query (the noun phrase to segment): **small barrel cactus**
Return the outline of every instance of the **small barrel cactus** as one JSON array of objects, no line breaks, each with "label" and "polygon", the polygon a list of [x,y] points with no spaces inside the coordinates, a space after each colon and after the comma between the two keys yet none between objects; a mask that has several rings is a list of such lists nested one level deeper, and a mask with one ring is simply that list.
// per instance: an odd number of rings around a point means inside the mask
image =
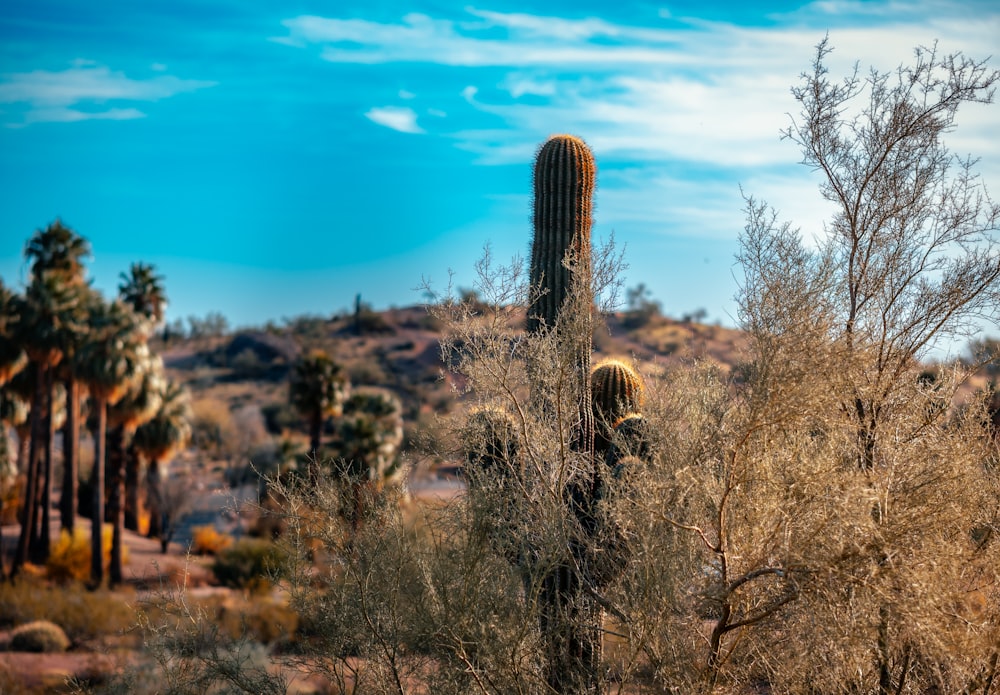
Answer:
[{"label": "small barrel cactus", "polygon": [[614,430],[623,418],[641,413],[645,394],[642,378],[628,363],[619,359],[610,358],[602,361],[594,367],[591,373],[591,387],[592,403],[595,425],[595,453],[605,457],[614,439]]},{"label": "small barrel cactus", "polygon": [[56,624],[45,620],[36,620],[19,626],[12,631],[10,638],[9,650],[13,651],[43,653],[54,653],[66,651],[70,644],[69,640],[63,629]]},{"label": "small barrel cactus", "polygon": [[628,364],[621,359],[610,358],[601,361],[593,369],[591,375],[592,402],[595,416],[612,425],[625,416],[632,413],[641,413],[645,395],[644,385],[641,376]]}]

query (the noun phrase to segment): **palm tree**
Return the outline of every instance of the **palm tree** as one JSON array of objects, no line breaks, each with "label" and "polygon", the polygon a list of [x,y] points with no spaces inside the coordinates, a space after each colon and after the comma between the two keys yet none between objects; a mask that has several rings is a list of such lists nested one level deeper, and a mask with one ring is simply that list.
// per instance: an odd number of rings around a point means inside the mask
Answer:
[{"label": "palm tree", "polygon": [[43,230],[38,230],[27,243],[24,250],[25,258],[32,260],[31,275],[37,277],[47,272],[54,273],[64,278],[83,278],[84,272],[83,259],[89,256],[91,251],[89,242],[56,219],[53,223]]},{"label": "palm tree", "polygon": [[[148,340],[154,330],[163,320],[167,302],[162,276],[157,275],[154,266],[139,262],[131,264],[129,273],[120,273],[119,298],[134,311],[141,320],[141,339]],[[124,517],[124,527],[137,532],[138,526],[140,499],[139,495],[140,461],[134,449],[129,446],[124,449],[125,472],[124,477],[125,484]]]},{"label": "palm tree", "polygon": [[47,523],[49,512],[49,497],[42,494],[51,491],[52,447],[54,436],[52,412],[53,370],[63,358],[63,339],[67,325],[74,320],[73,313],[76,296],[75,289],[56,273],[41,271],[32,280],[24,295],[15,297],[14,301],[19,318],[16,325],[15,338],[24,348],[35,372],[34,393],[31,399],[31,440],[25,492],[25,522],[22,526],[13,572],[17,571],[28,558],[30,545],[32,562],[44,562],[48,554],[50,536],[49,527],[44,523],[39,527],[36,517],[40,508]]},{"label": "palm tree", "polygon": [[27,357],[22,345],[16,340],[16,326],[18,320],[16,296],[14,292],[6,287],[0,278],[0,387],[6,383],[27,365]]},{"label": "palm tree", "polygon": [[309,421],[310,443],[310,452],[313,457],[317,457],[320,447],[323,422],[326,417],[339,414],[350,390],[349,381],[341,366],[330,358],[326,351],[314,350],[299,359],[293,367],[290,384],[290,403]]},{"label": "palm tree", "polygon": [[92,517],[92,555],[91,580],[94,587],[100,586],[103,581],[102,529],[104,518],[104,474],[107,456],[107,433],[108,407],[122,398],[141,374],[140,365],[147,358],[148,348],[138,337],[137,322],[134,313],[121,301],[95,305],[91,313],[91,333],[87,342],[80,347],[77,376],[89,389],[95,405],[97,420],[95,436],[95,457],[91,481],[93,492]]},{"label": "palm tree", "polygon": [[79,330],[65,329],[63,337],[63,348],[65,357],[58,367],[58,376],[61,380],[66,391],[67,407],[67,415],[63,431],[63,474],[60,505],[61,528],[72,534],[75,527],[78,497],[79,460],[81,417],[81,401],[84,395],[82,387],[76,375],[78,363],[77,355],[81,346],[87,339],[89,330],[88,321],[91,308],[98,302],[102,301],[98,293],[87,287],[79,287],[80,299],[74,309],[76,316],[74,324]]},{"label": "palm tree", "polygon": [[167,304],[167,300],[163,284],[163,277],[156,274],[154,266],[140,262],[131,264],[129,275],[124,272],[120,274],[119,297],[141,317],[147,321],[146,332],[151,333],[153,329],[163,321]]},{"label": "palm tree", "polygon": [[[145,357],[138,365],[139,374],[121,399],[108,407],[108,420],[111,430],[108,434],[108,498],[107,512],[113,528],[109,581],[113,587],[122,581],[122,557],[126,507],[126,481],[131,437],[137,427],[154,416],[160,405],[165,379],[162,360],[157,356],[150,355],[146,347]],[[132,528],[137,529],[137,509],[133,507]],[[133,449],[132,458],[139,460]],[[132,489],[138,490],[137,482]]]},{"label": "palm tree", "polygon": [[[80,300],[80,292],[85,285],[83,260],[90,252],[89,243],[57,220],[43,230],[38,230],[25,246],[25,258],[31,262],[31,281],[23,297],[13,299],[18,318],[15,333],[15,342],[23,347],[36,372],[35,391],[32,397],[31,449],[25,492],[25,512],[13,572],[17,571],[30,553],[33,561],[42,562],[47,558],[50,544],[50,527],[49,520],[52,483],[52,450],[55,431],[52,414],[53,370],[64,357],[66,332],[78,330],[75,309]],[[37,519],[39,507],[42,519]]]},{"label": "palm tree", "polygon": [[189,392],[183,385],[172,379],[168,378],[163,389],[160,406],[154,417],[138,427],[133,438],[133,443],[138,452],[149,461],[146,479],[147,497],[150,515],[149,537],[159,537],[165,526],[162,522],[162,516],[165,510],[161,498],[162,464],[188,443],[192,432],[190,421],[192,417]]}]

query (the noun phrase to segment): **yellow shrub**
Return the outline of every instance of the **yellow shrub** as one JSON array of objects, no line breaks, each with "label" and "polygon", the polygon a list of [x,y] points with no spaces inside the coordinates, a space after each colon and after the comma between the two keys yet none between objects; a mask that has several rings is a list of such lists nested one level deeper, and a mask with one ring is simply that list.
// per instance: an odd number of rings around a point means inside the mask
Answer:
[{"label": "yellow shrub", "polygon": [[151,516],[149,510],[143,508],[138,511],[138,525],[137,534],[144,536],[148,536]]},{"label": "yellow shrub", "polygon": [[192,532],[192,541],[191,552],[197,555],[215,555],[219,552],[229,547],[232,543],[232,538],[225,534],[218,532],[213,526],[208,525],[204,526],[195,527]]},{"label": "yellow shrub", "polygon": [[[49,559],[46,564],[46,571],[49,578],[61,582],[72,580],[86,581],[90,578],[91,564],[91,540],[89,531],[82,528],[76,528],[72,536],[65,530],[61,531],[59,537],[51,546]],[[113,529],[109,523],[102,526],[102,550],[104,567],[106,572],[110,564]],[[127,561],[127,547],[123,547],[123,562]]]}]

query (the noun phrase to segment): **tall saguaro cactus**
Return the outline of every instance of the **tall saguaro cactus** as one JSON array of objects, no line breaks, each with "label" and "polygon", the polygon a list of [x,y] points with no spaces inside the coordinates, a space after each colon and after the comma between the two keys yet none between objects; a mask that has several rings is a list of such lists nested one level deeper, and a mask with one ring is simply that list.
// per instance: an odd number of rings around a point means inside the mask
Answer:
[{"label": "tall saguaro cactus", "polygon": [[[608,361],[591,370],[594,301],[591,250],[592,201],[597,171],[593,155],[581,138],[556,134],[539,147],[534,166],[534,222],[530,268],[530,298],[527,321],[528,333],[551,339],[557,364],[558,388],[546,388],[553,365],[546,361],[544,367],[528,363],[532,406],[539,418],[559,418],[568,437],[559,450],[571,460],[551,461],[551,480],[566,486],[554,496],[563,504],[564,535],[552,548],[560,548],[558,557],[550,557],[524,536],[522,522],[531,516],[525,496],[528,472],[522,458],[531,447],[510,415],[499,409],[479,410],[471,416],[464,434],[470,475],[470,492],[490,490],[483,498],[495,504],[476,507],[480,525],[494,546],[524,573],[525,586],[538,588],[536,609],[542,638],[544,666],[550,693],[597,693],[601,691],[602,613],[596,592],[620,574],[628,557],[620,532],[600,512],[610,473],[624,468],[620,459],[641,440],[642,379],[623,361]],[[623,438],[619,422],[630,422],[629,435]],[[566,416],[574,420],[566,430]]]},{"label": "tall saguaro cactus", "polygon": [[573,284],[574,273],[589,280],[591,264],[592,199],[595,186],[596,167],[592,152],[581,139],[568,135],[555,135],[543,144],[537,154],[534,169],[534,200],[533,219],[534,231],[530,269],[530,281],[533,289],[543,290],[533,297],[528,316],[528,331],[537,331],[543,326],[554,327]]},{"label": "tall saguaro cactus", "polygon": [[534,167],[533,235],[529,276],[532,291],[527,322],[528,331],[535,333],[554,329],[578,381],[580,404],[580,424],[575,443],[577,450],[586,453],[593,451],[594,427],[590,404],[590,370],[592,331],[591,243],[592,201],[596,177],[596,166],[592,152],[583,140],[570,135],[556,135],[549,138],[538,151]]},{"label": "tall saguaro cactus", "polygon": [[[534,168],[534,225],[530,267],[531,297],[527,326],[529,333],[553,332],[561,354],[560,363],[571,372],[579,402],[579,423],[574,432],[572,446],[586,464],[587,475],[573,481],[565,496],[579,522],[573,536],[586,532],[590,507],[599,483],[598,463],[594,454],[594,417],[591,404],[592,303],[591,260],[592,199],[597,169],[591,151],[581,139],[568,135],[555,135],[538,150]],[[584,590],[580,555],[591,539],[571,538],[572,556],[543,576],[539,601],[539,618],[544,642],[548,685],[559,693],[595,692],[600,689],[601,611],[591,604]]]}]

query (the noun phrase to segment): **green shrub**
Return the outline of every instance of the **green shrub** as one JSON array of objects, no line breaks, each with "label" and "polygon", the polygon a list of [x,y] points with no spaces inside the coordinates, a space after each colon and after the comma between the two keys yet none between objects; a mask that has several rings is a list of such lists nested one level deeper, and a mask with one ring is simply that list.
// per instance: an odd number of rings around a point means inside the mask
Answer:
[{"label": "green shrub", "polygon": [[61,627],[49,621],[43,620],[37,620],[19,626],[11,633],[10,650],[23,652],[52,653],[66,651],[70,643],[68,637]]},{"label": "green shrub", "polygon": [[271,586],[271,581],[287,574],[290,557],[285,550],[266,540],[246,538],[223,550],[217,555],[213,570],[217,578],[223,585],[258,592],[267,591]]}]

